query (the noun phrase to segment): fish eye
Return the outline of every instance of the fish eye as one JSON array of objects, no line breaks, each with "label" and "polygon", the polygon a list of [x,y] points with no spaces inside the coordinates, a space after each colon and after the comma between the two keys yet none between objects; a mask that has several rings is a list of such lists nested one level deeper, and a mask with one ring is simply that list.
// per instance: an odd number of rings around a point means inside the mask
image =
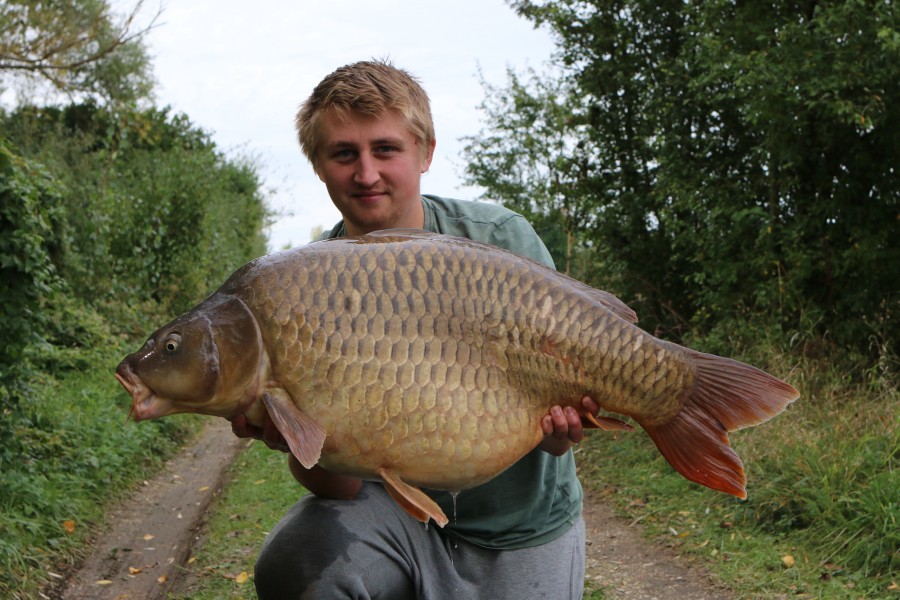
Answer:
[{"label": "fish eye", "polygon": [[181,341],[181,336],[176,333],[171,333],[166,339],[163,345],[164,349],[166,353],[173,353],[177,351],[180,347]]}]

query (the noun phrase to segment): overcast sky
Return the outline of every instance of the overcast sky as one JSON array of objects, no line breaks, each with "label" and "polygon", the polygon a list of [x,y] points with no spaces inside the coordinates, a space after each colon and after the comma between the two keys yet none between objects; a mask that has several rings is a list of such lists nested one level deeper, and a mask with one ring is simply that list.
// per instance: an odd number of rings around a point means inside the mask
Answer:
[{"label": "overcast sky", "polygon": [[[210,132],[219,147],[230,156],[247,155],[256,158],[265,181],[270,206],[282,215],[269,232],[270,250],[308,242],[313,227],[331,227],[340,217],[295,141],[292,121],[297,108],[322,78],[342,65],[359,60],[385,57],[419,77],[431,98],[437,138],[436,156],[430,171],[423,178],[422,192],[466,199],[477,198],[479,191],[461,184],[460,137],[476,134],[483,125],[477,107],[484,97],[477,75],[479,67],[490,84],[504,84],[507,66],[520,72],[529,67],[544,70],[553,48],[550,34],[516,15],[502,0],[381,0],[377,2],[358,0],[168,0],[155,29],[146,37],[157,81],[157,103],[188,115],[195,124]],[[149,0],[141,13],[147,18],[155,11],[157,5]],[[134,3],[118,0],[112,4],[121,11]]]}]

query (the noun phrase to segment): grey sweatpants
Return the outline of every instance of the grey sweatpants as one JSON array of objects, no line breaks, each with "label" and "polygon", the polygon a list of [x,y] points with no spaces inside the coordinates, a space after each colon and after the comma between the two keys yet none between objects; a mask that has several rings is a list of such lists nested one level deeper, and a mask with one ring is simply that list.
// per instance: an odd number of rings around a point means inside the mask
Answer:
[{"label": "grey sweatpants", "polygon": [[490,550],[453,539],[432,523],[427,526],[410,518],[378,483],[365,483],[358,497],[350,501],[326,500],[309,495],[298,501],[267,537],[256,564],[255,583],[260,600],[296,600],[369,599],[392,600],[581,600],[583,590],[585,529],[580,519],[568,533],[553,541],[537,547],[502,551]]}]

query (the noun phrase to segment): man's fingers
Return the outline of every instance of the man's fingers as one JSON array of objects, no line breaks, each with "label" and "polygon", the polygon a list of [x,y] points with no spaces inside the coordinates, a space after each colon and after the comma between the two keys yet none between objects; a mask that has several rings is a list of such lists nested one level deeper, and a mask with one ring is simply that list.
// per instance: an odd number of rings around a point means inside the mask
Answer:
[{"label": "man's fingers", "polygon": [[245,415],[241,414],[235,416],[230,419],[234,435],[241,438],[253,438],[260,439],[263,434],[262,430],[248,423]]},{"label": "man's fingers", "polygon": [[586,412],[596,416],[599,413],[601,406],[589,396],[584,396],[582,399],[582,406]]}]

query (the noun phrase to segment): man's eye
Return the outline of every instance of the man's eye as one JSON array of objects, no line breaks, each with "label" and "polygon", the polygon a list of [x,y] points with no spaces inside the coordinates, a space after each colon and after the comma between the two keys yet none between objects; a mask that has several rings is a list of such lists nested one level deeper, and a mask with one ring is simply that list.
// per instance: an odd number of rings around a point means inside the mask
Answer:
[{"label": "man's eye", "polygon": [[382,145],[384,146],[379,146],[375,148],[376,153],[380,154],[384,154],[393,153],[399,150],[394,146],[386,145]]}]

